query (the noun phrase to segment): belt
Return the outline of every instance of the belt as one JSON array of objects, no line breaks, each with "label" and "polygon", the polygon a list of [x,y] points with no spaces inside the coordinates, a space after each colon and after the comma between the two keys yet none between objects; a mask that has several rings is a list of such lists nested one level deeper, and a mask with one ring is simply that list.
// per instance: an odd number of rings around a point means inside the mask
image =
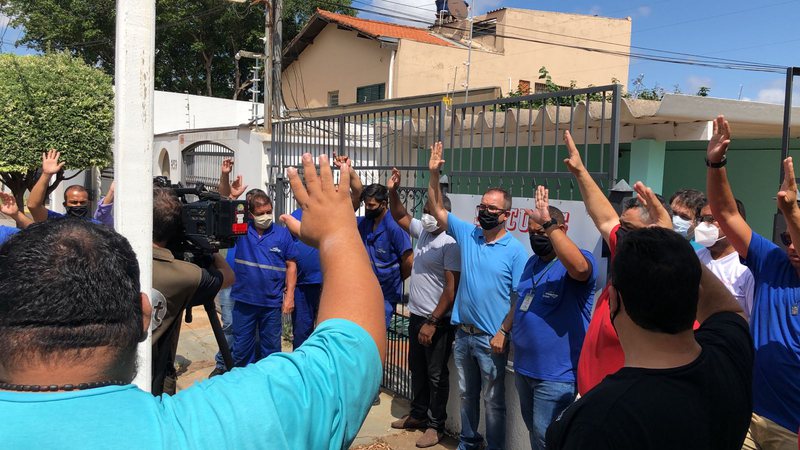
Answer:
[{"label": "belt", "polygon": [[459,328],[466,333],[469,334],[473,335],[478,334],[486,334],[484,331],[473,325],[469,324],[458,324]]}]

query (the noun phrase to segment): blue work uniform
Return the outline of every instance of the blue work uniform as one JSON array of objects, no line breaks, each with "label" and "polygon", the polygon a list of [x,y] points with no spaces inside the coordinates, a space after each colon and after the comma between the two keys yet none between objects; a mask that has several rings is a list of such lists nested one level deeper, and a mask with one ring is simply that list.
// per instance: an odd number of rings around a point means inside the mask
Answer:
[{"label": "blue work uniform", "polygon": [[[305,244],[295,237],[297,256],[297,281],[295,291],[295,308],[292,313],[293,329],[293,348],[298,348],[312,333],[318,312],[322,282],[319,251],[315,248]],[[298,208],[291,214],[296,220],[302,221],[302,209]]]},{"label": "blue work uniform", "polygon": [[284,227],[273,224],[260,236],[252,221],[250,221],[247,234],[237,239],[234,263],[236,280],[231,291],[231,296],[235,302],[233,312],[233,327],[234,337],[233,354],[236,366],[243,366],[257,360],[255,349],[255,333],[259,332],[261,359],[281,350],[280,339],[282,328],[281,317],[287,267],[287,261],[297,259],[296,246],[294,240],[288,230]]},{"label": "blue work uniform", "polygon": [[13,235],[20,231],[18,228],[11,227],[5,226],[0,226],[0,245],[1,245]]},{"label": "blue work uniform", "polygon": [[380,284],[384,298],[386,323],[388,329],[395,306],[402,299],[402,286],[403,282],[400,271],[401,259],[406,252],[412,251],[411,242],[408,235],[395,221],[387,211],[375,230],[374,221],[365,217],[358,217],[358,230],[366,248],[375,274]]}]

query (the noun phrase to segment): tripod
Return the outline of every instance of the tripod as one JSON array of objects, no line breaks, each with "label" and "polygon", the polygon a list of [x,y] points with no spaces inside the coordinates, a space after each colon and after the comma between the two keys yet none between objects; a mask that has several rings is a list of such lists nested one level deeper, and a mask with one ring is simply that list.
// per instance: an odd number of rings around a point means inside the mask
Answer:
[{"label": "tripod", "polygon": [[[220,321],[216,311],[216,307],[214,301],[214,297],[201,304],[206,312],[216,341],[224,362],[226,370],[231,370],[234,365],[231,352],[224,335]],[[186,308],[185,317],[185,323],[191,323],[193,319],[192,314],[192,306]]]}]

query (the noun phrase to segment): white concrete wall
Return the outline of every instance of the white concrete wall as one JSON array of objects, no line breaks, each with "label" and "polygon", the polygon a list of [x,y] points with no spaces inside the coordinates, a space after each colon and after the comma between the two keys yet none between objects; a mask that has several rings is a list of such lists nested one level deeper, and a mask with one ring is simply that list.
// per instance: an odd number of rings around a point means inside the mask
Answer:
[{"label": "white concrete wall", "polygon": [[[251,103],[246,101],[236,101],[228,99],[159,91],[155,91],[154,100],[154,135],[179,130],[219,127],[234,126],[249,122],[251,118]],[[263,115],[263,103],[259,108],[260,115]]]}]

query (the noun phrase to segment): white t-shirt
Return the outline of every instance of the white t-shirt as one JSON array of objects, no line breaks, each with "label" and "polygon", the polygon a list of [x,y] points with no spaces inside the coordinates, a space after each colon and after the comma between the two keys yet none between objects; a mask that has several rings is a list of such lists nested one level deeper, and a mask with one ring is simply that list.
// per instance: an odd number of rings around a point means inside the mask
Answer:
[{"label": "white t-shirt", "polygon": [[708,249],[703,248],[696,251],[698,257],[701,263],[707,267],[710,271],[718,277],[734,296],[744,310],[745,316],[749,320],[753,304],[754,286],[754,279],[752,273],[745,265],[741,263],[738,253],[734,252],[717,260],[713,259]]},{"label": "white t-shirt", "polygon": [[445,270],[460,272],[460,250],[453,237],[444,232],[434,235],[424,230],[421,221],[412,219],[409,229],[411,236],[417,239],[414,249],[414,260],[410,277],[409,302],[408,306],[411,313],[420,316],[426,316],[434,311],[442,294],[445,282]]}]

